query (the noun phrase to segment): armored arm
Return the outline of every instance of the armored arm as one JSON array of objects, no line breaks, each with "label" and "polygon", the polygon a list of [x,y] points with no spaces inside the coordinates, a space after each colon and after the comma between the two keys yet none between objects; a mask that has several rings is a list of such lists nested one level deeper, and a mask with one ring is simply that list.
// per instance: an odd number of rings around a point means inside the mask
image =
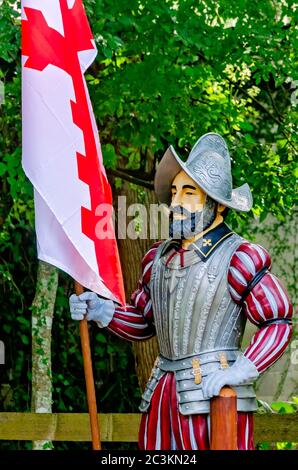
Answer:
[{"label": "armored arm", "polygon": [[268,252],[261,246],[245,242],[239,246],[231,259],[228,275],[229,289],[232,297],[235,302],[242,305],[244,313],[251,322],[258,326],[259,330],[253,337],[249,346],[244,352],[244,356],[255,365],[259,373],[263,372],[281,357],[289,342],[292,332],[291,320],[292,314],[292,305],[285,289],[277,277],[270,273],[271,261]]},{"label": "armored arm", "polygon": [[107,328],[116,335],[124,339],[131,341],[139,341],[148,339],[156,334],[154,330],[152,304],[150,297],[149,283],[151,274],[152,266],[155,254],[160,242],[156,242],[146,254],[142,261],[142,276],[138,284],[137,289],[132,295],[131,300],[131,304],[123,307],[116,307],[113,317]]}]

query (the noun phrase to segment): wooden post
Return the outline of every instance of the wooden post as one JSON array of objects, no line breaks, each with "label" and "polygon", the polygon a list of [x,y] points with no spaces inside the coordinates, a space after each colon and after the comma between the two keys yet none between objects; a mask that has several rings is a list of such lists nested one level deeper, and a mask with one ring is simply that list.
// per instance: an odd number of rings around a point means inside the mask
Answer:
[{"label": "wooden post", "polygon": [[[93,450],[101,450],[100,433],[98,421],[97,416],[97,410],[96,397],[93,373],[92,364],[90,345],[88,326],[87,318],[82,319],[80,322],[80,329],[81,343],[83,358],[85,377],[87,397],[88,407],[90,422],[92,441]],[[77,282],[75,282],[75,291],[76,295],[81,295],[84,291],[83,286]]]},{"label": "wooden post", "polygon": [[219,396],[211,399],[211,442],[210,446],[211,450],[237,450],[237,396],[235,391],[229,387],[223,387],[220,392]]}]

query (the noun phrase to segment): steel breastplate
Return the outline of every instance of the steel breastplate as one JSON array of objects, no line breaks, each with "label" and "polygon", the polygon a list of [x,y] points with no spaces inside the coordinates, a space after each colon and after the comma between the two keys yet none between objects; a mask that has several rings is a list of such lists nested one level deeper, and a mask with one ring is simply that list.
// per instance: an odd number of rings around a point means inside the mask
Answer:
[{"label": "steel breastplate", "polygon": [[[241,309],[232,299],[228,291],[227,272],[232,254],[244,240],[235,233],[220,245],[207,260],[202,261],[194,250],[185,251],[182,268],[179,253],[171,258],[172,250],[162,255],[166,242],[159,247],[153,264],[150,283],[150,291],[153,308],[154,319],[160,354],[142,398],[140,410],[144,412],[149,408],[152,396],[159,381],[167,372],[173,372],[175,376],[179,411],[184,414],[208,413],[210,408],[209,400],[205,400],[202,394],[201,383],[195,383],[192,361],[208,357],[208,366],[200,364],[203,377],[221,367],[219,355],[225,352],[229,367],[233,364],[238,354],[246,322],[246,318]],[[237,387],[237,411],[254,411],[256,407],[255,393],[251,383]]]},{"label": "steel breastplate", "polygon": [[180,266],[180,256],[176,255],[167,263],[172,251],[155,260],[151,275],[150,292],[153,308],[155,325],[160,351],[163,356],[174,360],[207,350],[223,347],[238,347],[244,330],[246,318],[241,313],[241,309],[232,299],[228,291],[227,278],[227,272],[231,256],[243,239],[234,233],[230,238],[223,242],[221,246],[205,261],[201,260],[195,251],[191,250],[184,253],[184,267]]}]

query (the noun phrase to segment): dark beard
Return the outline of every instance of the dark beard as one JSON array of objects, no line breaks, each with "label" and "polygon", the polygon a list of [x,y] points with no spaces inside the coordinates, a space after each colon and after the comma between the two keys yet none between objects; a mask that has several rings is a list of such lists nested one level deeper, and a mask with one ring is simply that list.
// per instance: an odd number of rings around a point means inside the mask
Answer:
[{"label": "dark beard", "polygon": [[[205,205],[202,211],[190,212],[186,209],[180,206],[174,207],[170,206],[170,217],[169,234],[170,238],[177,239],[189,239],[193,238],[196,234],[200,233],[205,230],[211,226],[216,217],[218,203],[208,196],[207,196]],[[187,218],[180,220],[174,220],[173,217],[174,214],[178,214],[185,215]]]}]

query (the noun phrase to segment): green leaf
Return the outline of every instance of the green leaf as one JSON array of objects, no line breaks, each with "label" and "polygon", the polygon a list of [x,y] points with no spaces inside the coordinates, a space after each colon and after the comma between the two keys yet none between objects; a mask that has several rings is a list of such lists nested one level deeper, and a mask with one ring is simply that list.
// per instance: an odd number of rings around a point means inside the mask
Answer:
[{"label": "green leaf", "polygon": [[107,168],[110,168],[115,169],[117,165],[117,162],[118,158],[113,145],[111,144],[107,144],[102,147],[102,150],[105,167]]},{"label": "green leaf", "polygon": [[4,164],[0,162],[0,176],[3,176],[6,172],[7,170],[7,166]]},{"label": "green leaf", "polygon": [[28,345],[30,343],[29,338],[25,335],[21,335],[21,339],[23,344]]},{"label": "green leaf", "polygon": [[98,333],[96,336],[96,341],[100,342],[98,343],[106,344],[107,342],[107,340],[104,334],[102,333]]},{"label": "green leaf", "polygon": [[282,414],[291,413],[295,413],[297,410],[296,406],[292,403],[288,402],[273,402],[271,405],[272,409]]}]

